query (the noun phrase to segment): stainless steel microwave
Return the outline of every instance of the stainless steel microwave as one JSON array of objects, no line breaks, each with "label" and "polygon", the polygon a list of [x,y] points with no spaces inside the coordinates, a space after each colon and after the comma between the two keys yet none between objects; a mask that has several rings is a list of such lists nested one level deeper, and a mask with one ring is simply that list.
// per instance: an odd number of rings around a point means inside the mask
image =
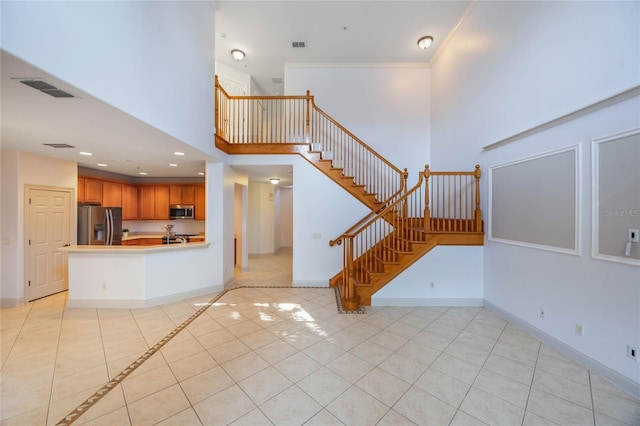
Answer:
[{"label": "stainless steel microwave", "polygon": [[170,219],[195,219],[194,213],[195,209],[193,205],[177,205],[173,204],[175,205],[170,205],[169,210],[169,215]]}]

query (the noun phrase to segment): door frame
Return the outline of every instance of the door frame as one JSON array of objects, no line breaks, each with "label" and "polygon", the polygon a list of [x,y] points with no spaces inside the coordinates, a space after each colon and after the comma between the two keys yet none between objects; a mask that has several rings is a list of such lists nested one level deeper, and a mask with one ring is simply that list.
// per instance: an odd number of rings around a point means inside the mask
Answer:
[{"label": "door frame", "polygon": [[[69,234],[70,239],[69,244],[75,245],[77,241],[77,188],[69,187],[59,187],[42,185],[24,184],[23,209],[23,266],[23,299],[25,303],[29,303],[29,249],[30,212],[29,207],[29,196],[31,190],[39,190],[65,192],[69,194]],[[68,267],[67,269],[67,284],[68,282]]]}]

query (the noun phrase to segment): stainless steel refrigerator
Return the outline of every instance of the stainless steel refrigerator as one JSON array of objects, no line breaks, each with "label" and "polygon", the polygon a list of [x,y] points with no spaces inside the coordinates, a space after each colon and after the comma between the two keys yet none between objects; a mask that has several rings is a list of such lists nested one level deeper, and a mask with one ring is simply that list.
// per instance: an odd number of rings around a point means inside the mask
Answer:
[{"label": "stainless steel refrigerator", "polygon": [[78,206],[78,245],[122,245],[122,209],[118,207],[82,206]]}]

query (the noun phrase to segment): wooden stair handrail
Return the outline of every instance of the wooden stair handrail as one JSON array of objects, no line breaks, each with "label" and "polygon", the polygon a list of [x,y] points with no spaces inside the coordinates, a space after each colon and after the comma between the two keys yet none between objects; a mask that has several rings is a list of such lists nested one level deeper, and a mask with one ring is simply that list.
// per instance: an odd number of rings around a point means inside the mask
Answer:
[{"label": "wooden stair handrail", "polygon": [[321,109],[315,105],[313,97],[312,97],[311,101],[314,109],[321,115],[323,116],[339,128],[345,133],[365,147],[366,149],[380,159],[391,168],[396,172],[401,175],[404,173],[402,171],[387,160],[376,151],[371,148],[360,139],[340,124],[330,116]]},{"label": "wooden stair handrail", "polygon": [[355,224],[345,231],[339,236],[329,242],[329,246],[341,245],[344,238],[348,235],[352,235],[364,222],[376,217],[399,197],[400,197],[403,190],[406,190],[406,183],[408,176],[408,172],[405,167],[403,174],[403,179],[401,183],[401,188],[389,199],[389,203],[382,204],[377,208],[373,210],[368,214],[361,219]]}]

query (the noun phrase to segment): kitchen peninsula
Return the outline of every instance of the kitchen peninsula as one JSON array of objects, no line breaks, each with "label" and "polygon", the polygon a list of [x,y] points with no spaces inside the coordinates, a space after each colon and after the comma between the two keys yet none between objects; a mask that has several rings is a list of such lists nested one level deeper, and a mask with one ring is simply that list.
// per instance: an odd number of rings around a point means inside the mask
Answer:
[{"label": "kitchen peninsula", "polygon": [[86,308],[136,308],[149,307],[215,292],[222,290],[222,286],[211,286],[215,280],[214,271],[203,274],[202,267],[210,263],[206,257],[210,255],[209,242],[192,242],[187,244],[100,246],[73,246],[62,248],[68,255],[68,273],[69,277],[68,306]]}]

